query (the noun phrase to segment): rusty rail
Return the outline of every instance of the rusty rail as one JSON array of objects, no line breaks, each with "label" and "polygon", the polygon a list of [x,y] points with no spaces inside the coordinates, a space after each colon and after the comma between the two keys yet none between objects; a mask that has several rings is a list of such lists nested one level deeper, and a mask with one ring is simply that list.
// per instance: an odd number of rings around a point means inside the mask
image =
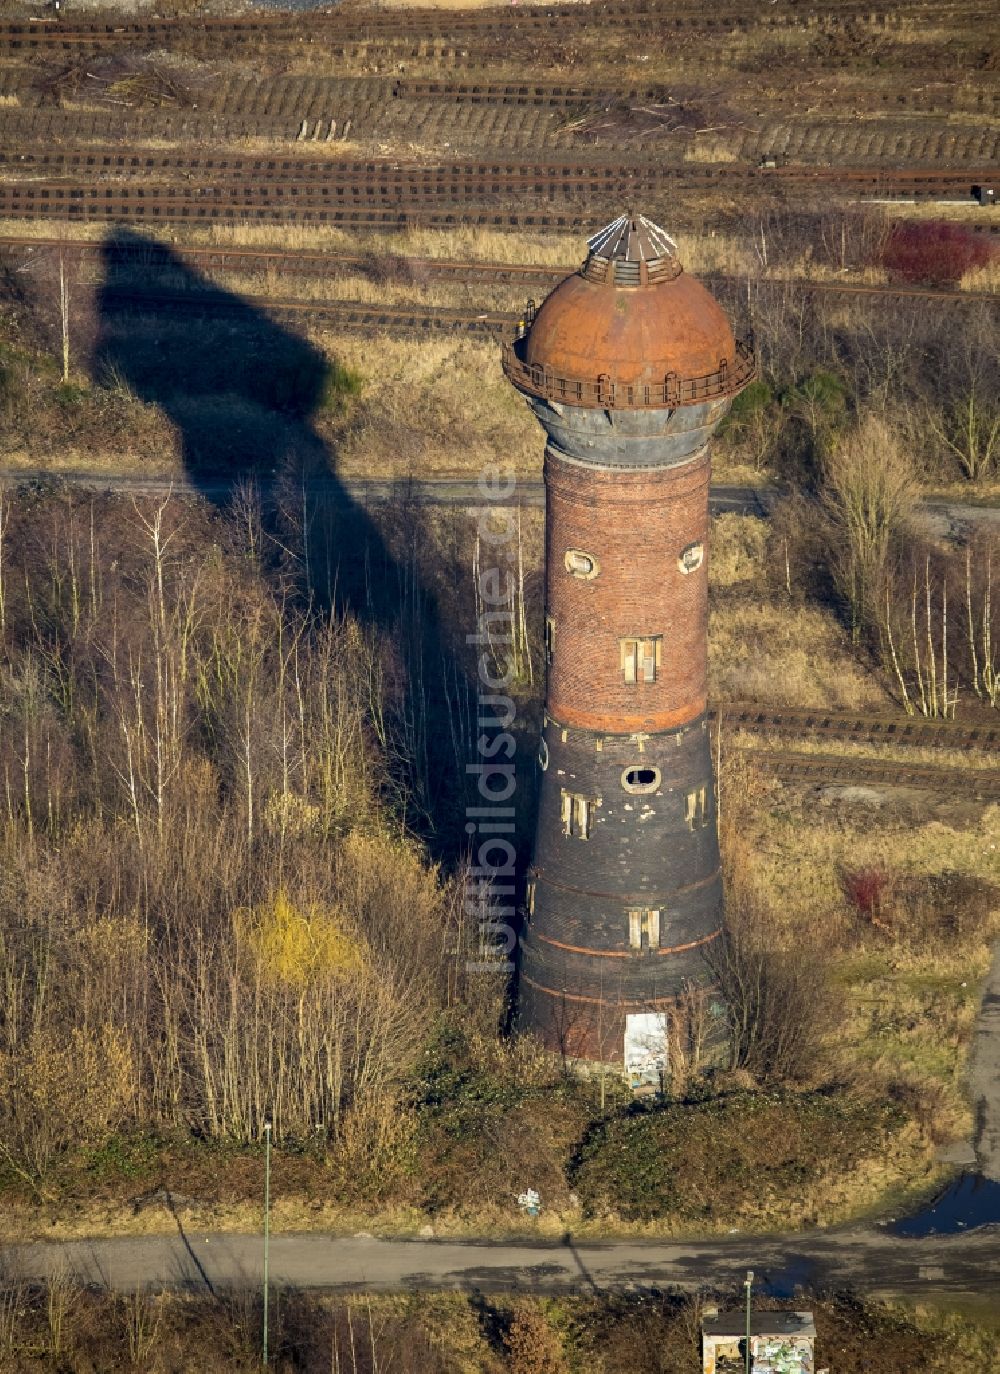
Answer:
[{"label": "rusty rail", "polygon": [[[266,271],[290,278],[322,278],[354,273],[366,274],[376,261],[371,254],[335,252],[324,250],[206,246],[160,242],[151,238],[133,244],[123,240],[83,240],[8,235],[0,236],[0,262],[17,258],[19,268],[27,267],[36,253],[55,252],[74,262],[101,263],[109,274],[114,271],[140,272],[153,281],[157,272],[185,264],[201,272],[259,273]],[[430,280],[463,284],[535,285],[540,289],[549,289],[579,268],[577,262],[555,265],[421,257],[394,254],[391,263],[401,271],[400,284]],[[790,290],[806,295],[860,297],[888,300],[921,299],[941,303],[1000,305],[1000,293],[892,284],[855,283],[790,277],[762,279],[755,284],[759,289]],[[720,288],[745,287],[745,279],[714,273],[697,274],[703,283]]]},{"label": "rusty rail", "polygon": [[1000,773],[995,769],[970,769],[965,766],[951,768],[944,766],[906,764],[890,760],[867,759],[850,756],[808,754],[791,751],[760,749],[739,749],[741,756],[752,758],[779,780],[787,783],[906,787],[936,791],[943,794],[956,793],[966,799],[984,801],[1000,798]]},{"label": "rusty rail", "polygon": [[970,726],[952,720],[930,719],[918,716],[818,707],[770,706],[758,703],[724,702],[710,708],[709,719],[729,731],[742,730],[763,735],[811,736],[861,745],[889,746],[895,748],[937,748],[956,751],[1000,752],[1000,720]]},{"label": "rusty rail", "polygon": [[[163,45],[180,36],[200,51],[210,46],[323,43],[387,37],[393,40],[445,36],[500,36],[507,46],[518,39],[527,44],[542,34],[561,34],[578,30],[623,30],[641,38],[657,33],[674,34],[690,31],[725,34],[734,30],[802,28],[818,21],[838,29],[862,18],[888,29],[916,13],[925,23],[935,11],[949,16],[952,6],[898,5],[880,9],[866,0],[847,0],[804,7],[793,3],[762,11],[761,6],[737,2],[714,7],[652,3],[647,0],[612,1],[571,6],[525,6],[514,14],[500,6],[478,10],[334,11],[330,13],[286,13],[168,18],[82,21],[19,19],[0,22],[0,46],[16,52],[42,48],[72,51],[147,44]],[[960,11],[966,22],[991,19],[990,7],[974,3]]]}]

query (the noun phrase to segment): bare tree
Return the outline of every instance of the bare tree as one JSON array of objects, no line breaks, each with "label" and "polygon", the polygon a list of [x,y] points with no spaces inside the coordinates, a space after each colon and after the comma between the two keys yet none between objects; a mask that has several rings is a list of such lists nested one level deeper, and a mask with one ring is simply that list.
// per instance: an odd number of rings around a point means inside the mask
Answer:
[{"label": "bare tree", "polygon": [[774,923],[757,895],[737,890],[727,894],[727,925],[722,937],[710,946],[709,963],[725,1002],[730,1028],[730,1066],[747,1070],[762,1082],[814,1082],[822,1077],[825,1066],[825,1042],[837,1020],[838,1004],[826,962],[817,951],[807,960],[774,942]]},{"label": "bare tree", "polygon": [[950,334],[942,356],[942,367],[939,391],[944,399],[930,402],[925,409],[926,424],[969,481],[976,482],[992,473],[1000,456],[1000,349],[994,322],[978,314],[963,322],[963,328]]},{"label": "bare tree", "polygon": [[823,503],[833,528],[833,571],[838,586],[850,609],[852,635],[858,640],[864,627],[878,627],[892,545],[906,537],[916,495],[916,486],[893,429],[880,417],[868,414],[859,426],[832,447],[824,468]]}]

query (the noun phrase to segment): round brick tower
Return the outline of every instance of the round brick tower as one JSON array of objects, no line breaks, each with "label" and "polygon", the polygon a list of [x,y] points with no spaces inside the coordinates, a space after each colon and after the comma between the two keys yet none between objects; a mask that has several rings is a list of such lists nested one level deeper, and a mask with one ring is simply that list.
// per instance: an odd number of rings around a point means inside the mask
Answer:
[{"label": "round brick tower", "polygon": [[667,1008],[686,980],[703,976],[705,947],[721,932],[722,899],[711,756],[706,718],[709,439],[736,394],[754,375],[752,345],[736,341],[724,312],[704,288],[682,271],[672,239],[644,217],[622,216],[591,239],[583,267],[556,287],[503,354],[504,373],[525,398],[545,430],[547,691],[539,763],[543,773],[520,972],[520,1020],[550,1047],[577,1058],[620,1062],[626,1038]]}]

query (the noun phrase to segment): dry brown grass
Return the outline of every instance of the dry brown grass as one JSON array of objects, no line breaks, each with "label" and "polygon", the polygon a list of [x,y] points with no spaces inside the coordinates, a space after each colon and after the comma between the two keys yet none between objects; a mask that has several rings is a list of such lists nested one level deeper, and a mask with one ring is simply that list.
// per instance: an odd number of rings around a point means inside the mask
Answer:
[{"label": "dry brown grass", "polygon": [[971,269],[963,275],[959,283],[960,290],[995,293],[1000,292],[1000,253],[995,261],[985,266]]},{"label": "dry brown grass", "polygon": [[843,1076],[866,1091],[899,1093],[922,1121],[928,1142],[960,1138],[971,1130],[971,1114],[963,1093],[965,1066],[979,1004],[979,985],[990,963],[992,942],[1000,931],[1000,909],[979,928],[957,924],[946,940],[928,940],[903,925],[887,934],[851,908],[843,895],[842,872],[873,869],[909,880],[953,873],[995,884],[1000,883],[1000,806],[988,806],[970,819],[970,808],[962,807],[953,821],[915,818],[913,811],[888,805],[877,811],[856,803],[832,802],[822,808],[809,799],[810,789],[786,786],[758,771],[751,757],[728,754],[723,740],[723,817],[726,821],[727,779],[732,779],[729,823],[743,880],[768,896],[775,938],[790,947],[801,948],[805,931],[834,953],[834,971],[848,1014],[831,1050]]},{"label": "dry brown grass", "polygon": [[881,684],[858,663],[847,634],[831,611],[776,598],[766,575],[767,522],[754,517],[724,514],[713,522],[709,570],[710,586],[718,593],[709,615],[709,695],[718,702],[760,699],[775,705],[857,708],[886,706],[891,701]]},{"label": "dry brown grass", "polygon": [[888,202],[882,208],[884,213],[892,219],[911,220],[924,220],[929,219],[962,222],[974,221],[981,224],[1000,223],[1000,205],[982,207],[970,199],[967,203],[957,203],[949,202],[943,205],[931,201],[914,203]]},{"label": "dry brown grass", "polygon": [[[212,283],[266,309],[267,302],[346,302],[377,306],[396,305],[418,307],[461,309],[470,312],[514,311],[525,307],[525,287],[514,284],[464,283],[458,275],[453,279],[423,279],[418,264],[409,280],[404,266],[400,279],[376,280],[375,275],[356,268],[311,276],[284,276],[274,266],[253,272],[214,271],[202,274],[197,261],[192,266],[196,274],[210,276]],[[157,271],[155,278],[157,289],[190,289],[191,281],[188,269]],[[102,269],[94,263],[81,271],[80,282],[98,289],[101,285]],[[116,282],[125,285],[131,278],[137,285],[148,286],[149,276],[140,269],[131,274],[116,274]]]},{"label": "dry brown grass", "polygon": [[105,475],[165,476],[175,475],[180,479],[183,475],[183,466],[175,445],[168,440],[166,445],[157,445],[148,452],[134,443],[126,442],[114,449],[89,448],[83,449],[70,445],[60,446],[58,450],[40,452],[32,450],[14,449],[2,454],[2,468],[13,473],[22,472],[72,473]]},{"label": "dry brown grass", "polygon": [[[349,254],[391,254],[405,257],[538,265],[574,271],[586,253],[585,234],[505,232],[466,225],[449,230],[410,228],[400,232],[346,232],[332,227],[289,225],[285,227],[245,225],[186,226],[174,229],[149,225],[141,231],[151,240],[175,247],[215,246],[279,251],[313,250]],[[702,233],[674,232],[681,261],[691,272],[744,274],[753,267],[745,246],[731,234]],[[98,223],[55,223],[45,220],[0,220],[0,236],[99,241],[107,235],[108,226]],[[324,289],[321,285],[285,282],[276,274],[270,279],[279,295]]]},{"label": "dry brown grass", "polygon": [[748,602],[711,611],[709,631],[709,693],[715,701],[762,700],[774,705],[807,706],[854,709],[883,707],[890,704],[890,697],[878,681],[860,666],[852,653],[848,636],[830,613],[811,607]]},{"label": "dry brown grass", "polygon": [[732,163],[739,160],[739,153],[732,147],[732,143],[738,140],[738,135],[727,135],[723,133],[698,133],[684,150],[684,161],[715,164]]},{"label": "dry brown grass", "polygon": [[498,344],[447,335],[425,339],[368,338],[355,334],[339,334],[319,328],[311,336],[315,343],[347,366],[359,370],[366,379],[363,396],[347,431],[336,439],[338,472],[346,476],[422,477],[440,475],[476,476],[485,465],[500,462],[520,473],[540,476],[543,446],[541,433],[526,406],[501,375]]},{"label": "dry brown grass", "polygon": [[[349,232],[321,226],[284,226],[226,225],[165,227],[145,226],[142,231],[149,239],[175,248],[213,246],[281,252],[302,251],[494,263],[505,265],[539,265],[572,273],[586,253],[585,234],[503,232],[470,226],[446,230],[411,228],[398,232]],[[277,269],[249,275],[218,273],[213,278],[235,290],[306,299],[356,299],[375,304],[421,301],[431,304],[483,303],[485,309],[511,299],[519,300],[530,288],[514,283],[495,293],[482,284],[463,287],[439,282],[421,283],[418,261],[413,267],[413,281],[374,282],[369,275],[354,273],[322,278],[284,278]],[[840,270],[818,261],[808,251],[763,272],[747,239],[713,230],[701,233],[672,230],[682,264],[692,273],[760,277],[775,281],[802,280],[867,285],[884,285],[888,276],[882,268],[866,267]],[[0,236],[99,241],[109,232],[101,223],[0,220]],[[961,283],[962,289],[995,291],[1000,287],[1000,265],[969,272]]]},{"label": "dry brown grass", "polygon": [[762,749],[789,748],[797,752],[841,759],[857,758],[877,762],[891,762],[916,766],[924,765],[958,769],[967,768],[985,770],[997,766],[996,751],[955,749],[857,742],[818,737],[805,733],[800,737],[782,734],[780,741],[773,735],[740,729],[729,735],[731,745],[738,748]]},{"label": "dry brown grass", "polygon": [[888,274],[883,268],[870,266],[858,268],[840,269],[814,260],[807,254],[799,258],[782,264],[780,271],[772,271],[766,274],[769,280],[791,280],[802,279],[818,282],[828,282],[849,285],[885,285],[888,281]]}]

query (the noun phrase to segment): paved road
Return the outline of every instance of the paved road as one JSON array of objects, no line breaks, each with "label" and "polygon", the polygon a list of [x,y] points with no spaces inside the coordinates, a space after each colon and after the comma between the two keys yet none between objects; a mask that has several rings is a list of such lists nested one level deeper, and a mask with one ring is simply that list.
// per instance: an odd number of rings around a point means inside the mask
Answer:
[{"label": "paved road", "polygon": [[[59,484],[94,492],[110,492],[153,497],[171,494],[225,499],[235,488],[233,479],[210,479],[195,483],[187,475],[147,476],[67,470],[0,469],[0,483],[23,486]],[[418,505],[477,506],[485,503],[476,480],[443,477],[424,480],[315,477],[307,481],[307,490],[312,494],[349,499],[365,506],[408,501]],[[765,515],[777,493],[774,489],[714,484],[711,490],[711,502],[714,513],[732,512]],[[510,501],[490,503],[544,506],[544,485],[540,479],[519,479]]]},{"label": "paved road", "polygon": [[[1000,1297],[1000,1227],[989,1227],[961,1237],[903,1241],[876,1230],[817,1232],[774,1238],[727,1237],[687,1244],[631,1242],[539,1244],[345,1238],[323,1235],[273,1236],[269,1270],[276,1285],[330,1289],[395,1290],[424,1287],[542,1292],[563,1289],[588,1291],[666,1285],[694,1288],[742,1280],[748,1266],[778,1292],[791,1294],[797,1284],[855,1288],[875,1296],[927,1297],[933,1292],[955,1300]],[[40,1279],[56,1270],[72,1273],[80,1281],[127,1292],[139,1287],[206,1290],[261,1281],[262,1247],[260,1236],[181,1234],[166,1236],[8,1246],[0,1260],[5,1273]]]},{"label": "paved road", "polygon": [[[108,492],[154,497],[170,494],[224,499],[234,491],[234,479],[207,477],[195,484],[187,474],[145,476],[56,469],[0,469],[0,485],[64,485],[87,491]],[[365,506],[407,501],[417,505],[472,507],[485,503],[475,480],[444,477],[423,480],[346,478],[310,477],[306,488],[311,494],[326,495]],[[1000,506],[931,498],[922,504],[922,513],[936,535],[955,535],[972,524],[989,523],[1000,528]],[[734,513],[766,517],[782,492],[774,486],[759,487],[713,483],[709,500],[713,514]],[[510,501],[492,503],[543,507],[545,487],[540,479],[520,478]]]},{"label": "paved road", "polygon": [[1000,1183],[1000,941],[995,947],[992,965],[983,988],[983,995],[970,1062],[969,1092],[975,1111],[975,1126],[974,1143],[979,1171],[988,1179]]}]

